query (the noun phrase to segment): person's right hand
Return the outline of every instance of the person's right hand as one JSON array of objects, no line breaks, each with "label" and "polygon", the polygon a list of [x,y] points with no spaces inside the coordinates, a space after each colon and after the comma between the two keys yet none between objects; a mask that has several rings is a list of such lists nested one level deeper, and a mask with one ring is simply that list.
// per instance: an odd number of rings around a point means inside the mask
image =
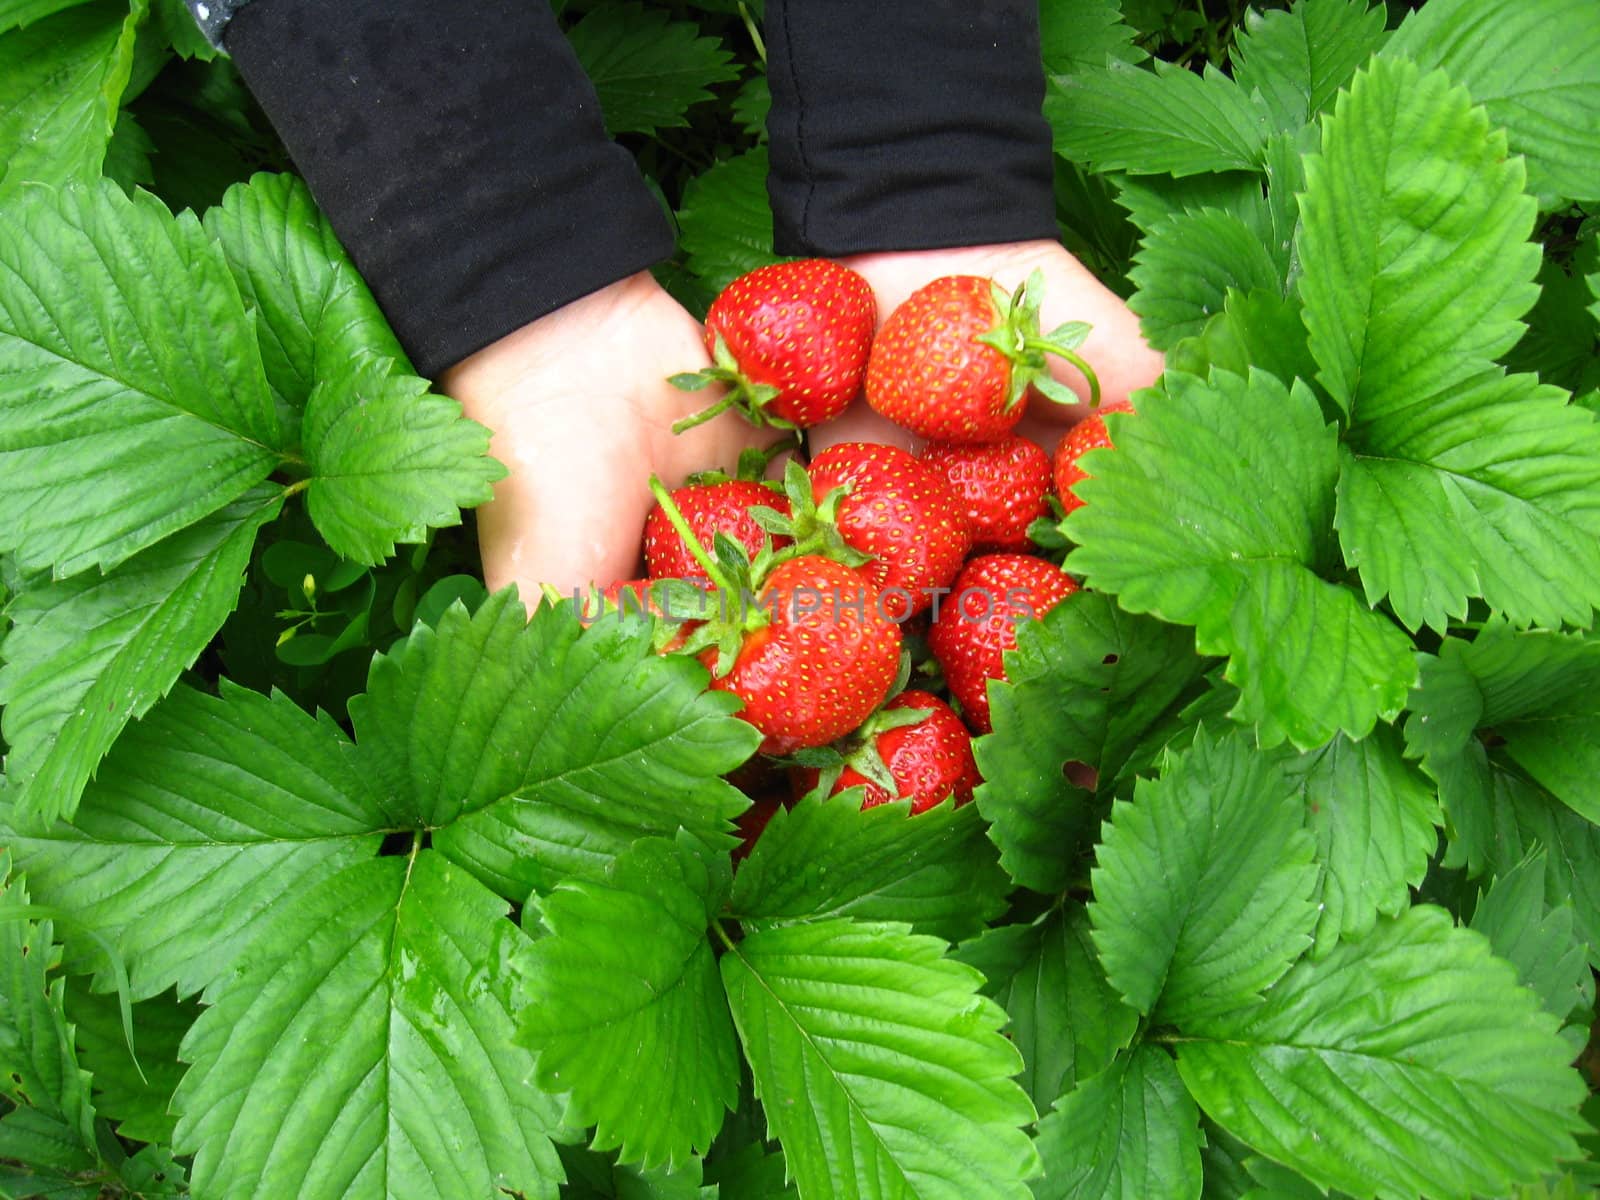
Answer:
[{"label": "person's right hand", "polygon": [[546,315],[478,352],[443,374],[440,387],[494,433],[491,451],[511,472],[496,487],[494,500],[478,509],[479,540],[486,583],[493,591],[515,581],[530,609],[544,583],[567,593],[637,575],[643,526],[653,502],[647,481],[655,473],[671,488],[695,471],[735,467],[741,449],[773,440],[772,430],[757,431],[732,410],[677,436],[671,424],[711,404],[714,392],[682,392],[667,382],[668,376],[709,366],[701,326],[646,273],[641,272]]}]

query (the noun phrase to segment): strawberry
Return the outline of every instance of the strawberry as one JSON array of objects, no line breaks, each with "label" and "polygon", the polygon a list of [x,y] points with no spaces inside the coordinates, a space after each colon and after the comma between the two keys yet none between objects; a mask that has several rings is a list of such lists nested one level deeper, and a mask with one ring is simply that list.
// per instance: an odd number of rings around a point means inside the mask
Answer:
[{"label": "strawberry", "polygon": [[1074,581],[1051,562],[1030,555],[994,554],[971,558],[956,579],[948,602],[936,615],[929,636],[929,646],[940,665],[953,697],[959,701],[969,725],[982,733],[992,730],[986,684],[990,679],[1005,679],[1002,653],[1015,648],[1017,621],[1042,616],[1077,589]]},{"label": "strawberry", "polygon": [[[838,773],[827,794],[836,795],[852,786],[864,785],[863,810],[899,799],[910,798],[912,816],[927,810],[954,794],[957,806],[970,801],[981,778],[973,756],[970,733],[947,703],[926,691],[907,690],[894,697],[858,731],[836,769]],[[796,772],[798,785],[804,793],[816,788],[822,776],[822,768],[801,766]]]},{"label": "strawberry", "polygon": [[[872,558],[861,565],[862,572],[882,593],[886,611],[898,620],[929,607],[934,590],[947,586],[972,548],[970,533],[956,496],[938,473],[901,448],[882,444],[840,443],[822,452],[812,462],[808,472],[811,494],[825,498],[836,489],[848,489],[831,503],[832,522],[842,543]],[[815,511],[802,500],[795,508],[794,534],[801,543],[818,533],[808,521]]]},{"label": "strawberry", "polygon": [[698,390],[714,383],[728,384],[728,392],[713,405],[673,427],[677,433],[735,406],[756,425],[806,428],[838,416],[860,390],[877,315],[876,297],[863,277],[848,268],[825,259],[806,259],[769,264],[735,279],[714,300],[705,320],[705,342],[715,364],[701,371],[672,376],[671,383],[685,390]]},{"label": "strawberry", "polygon": [[[763,505],[787,514],[788,502],[781,493],[760,483],[741,479],[732,479],[717,483],[693,484],[674,490],[672,497],[696,536],[705,546],[714,543],[716,533],[723,533],[745,549],[747,556],[753,559],[765,544],[767,535],[749,510]],[[645,523],[644,550],[650,578],[692,578],[700,573],[694,558],[668,520],[659,502],[651,511]],[[788,539],[774,539],[774,549],[786,543]]]},{"label": "strawberry", "polygon": [[1077,403],[1077,397],[1050,375],[1047,353],[1067,358],[1084,374],[1091,388],[1091,405],[1098,403],[1099,385],[1092,368],[1074,351],[1088,335],[1089,325],[1071,321],[1043,337],[1038,328],[1043,276],[1037,272],[1011,296],[990,279],[960,275],[940,277],[917,291],[889,315],[873,342],[867,368],[866,395],[871,408],[903,427],[928,439],[966,443],[994,442],[1005,438],[1023,414],[1030,388],[1059,403]]},{"label": "strawberry", "polygon": [[762,621],[744,630],[730,664],[721,663],[716,649],[707,649],[701,657],[714,672],[711,688],[733,693],[744,700],[743,718],[763,733],[762,752],[775,756],[830,743],[860,726],[885,699],[897,675],[901,645],[900,628],[880,612],[878,592],[856,569],[814,554],[777,564],[760,587],[745,619]]},{"label": "strawberry", "polygon": [[1031,522],[1047,515],[1052,476],[1050,458],[1034,441],[1011,435],[1000,442],[976,445],[928,443],[920,457],[940,472],[963,504],[976,552],[1025,552],[1034,549],[1027,532]]},{"label": "strawberry", "polygon": [[1082,506],[1083,502],[1073,491],[1075,484],[1088,476],[1078,465],[1078,459],[1089,450],[1113,447],[1102,414],[1110,412],[1132,412],[1131,406],[1126,400],[1107,403],[1098,411],[1071,428],[1058,444],[1054,456],[1053,469],[1056,489],[1065,512],[1069,513]]},{"label": "strawberry", "polygon": [[881,705],[898,678],[902,643],[900,628],[886,615],[877,589],[855,568],[813,553],[775,561],[771,552],[761,551],[754,564],[744,560],[741,547],[724,537],[712,558],[664,486],[653,476],[649,484],[669,523],[689,549],[701,573],[720,594],[720,601],[688,637],[683,652],[697,655],[712,673],[711,688],[738,695],[745,703],[741,716],[763,733],[762,752],[774,756],[829,743],[858,727]]}]

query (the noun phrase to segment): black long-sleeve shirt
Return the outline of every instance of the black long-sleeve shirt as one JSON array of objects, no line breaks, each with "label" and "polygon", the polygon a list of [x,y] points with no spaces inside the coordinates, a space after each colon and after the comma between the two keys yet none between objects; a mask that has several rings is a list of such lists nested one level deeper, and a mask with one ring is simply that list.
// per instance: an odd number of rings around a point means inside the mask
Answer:
[{"label": "black long-sleeve shirt", "polygon": [[[422,373],[431,375],[537,317],[671,255],[671,225],[628,154],[605,134],[597,98],[547,5],[535,0],[389,0],[371,5],[338,0],[190,0],[202,24],[229,52]],[[773,104],[768,122],[776,251],[823,255],[964,245],[1054,236],[1049,133],[1040,113],[1043,87],[1035,0],[768,0],[765,23]]]}]

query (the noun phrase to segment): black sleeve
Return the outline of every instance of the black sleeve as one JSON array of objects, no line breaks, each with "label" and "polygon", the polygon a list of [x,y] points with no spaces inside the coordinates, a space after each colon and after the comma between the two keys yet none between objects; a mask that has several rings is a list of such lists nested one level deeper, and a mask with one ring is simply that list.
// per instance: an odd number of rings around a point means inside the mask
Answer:
[{"label": "black sleeve", "polygon": [[422,374],[430,376],[540,315],[671,256],[672,229],[629,154],[606,136],[596,96],[544,0],[252,0],[231,16],[224,43]]},{"label": "black sleeve", "polygon": [[779,253],[833,255],[880,250],[937,248],[1055,237],[1050,133],[1041,113],[1044,90],[1036,0],[768,0],[765,21],[772,102],[768,123],[771,158],[769,184]]}]

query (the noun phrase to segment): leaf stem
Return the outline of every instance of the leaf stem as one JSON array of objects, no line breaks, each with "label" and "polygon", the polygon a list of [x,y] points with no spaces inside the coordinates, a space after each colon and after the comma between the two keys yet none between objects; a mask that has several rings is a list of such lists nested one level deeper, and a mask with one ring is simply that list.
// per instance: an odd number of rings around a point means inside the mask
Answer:
[{"label": "leaf stem", "polygon": [[758,27],[754,21],[744,0],[739,0],[738,7],[739,14],[752,41],[759,59],[764,67],[767,62],[767,53],[764,41]]},{"label": "leaf stem", "polygon": [[735,951],[735,944],[731,937],[724,928],[720,919],[712,919],[711,930],[726,950],[731,952]]}]

